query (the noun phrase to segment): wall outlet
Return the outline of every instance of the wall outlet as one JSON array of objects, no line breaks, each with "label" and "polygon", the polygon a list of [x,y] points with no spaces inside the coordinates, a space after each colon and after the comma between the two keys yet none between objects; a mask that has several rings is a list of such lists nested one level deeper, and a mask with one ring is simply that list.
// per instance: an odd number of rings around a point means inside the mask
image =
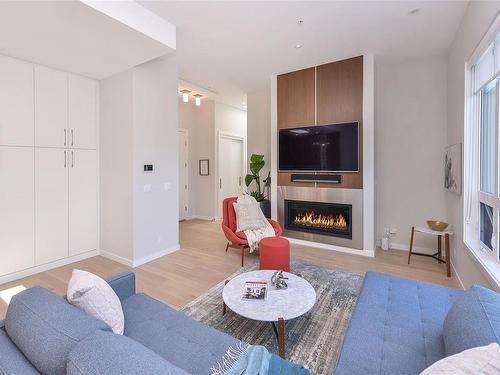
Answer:
[{"label": "wall outlet", "polygon": [[143,187],[143,189],[144,193],[148,193],[150,192],[152,188],[151,184],[145,184]]},{"label": "wall outlet", "polygon": [[164,189],[165,191],[169,191],[172,190],[172,183],[170,182],[165,182],[164,185]]}]

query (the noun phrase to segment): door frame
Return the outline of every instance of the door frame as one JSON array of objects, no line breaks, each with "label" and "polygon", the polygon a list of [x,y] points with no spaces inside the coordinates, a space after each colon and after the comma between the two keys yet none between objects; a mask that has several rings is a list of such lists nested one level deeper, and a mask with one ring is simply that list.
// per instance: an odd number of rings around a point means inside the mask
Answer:
[{"label": "door frame", "polygon": [[219,219],[221,218],[220,211],[221,213],[222,202],[223,198],[220,193],[220,182],[221,174],[220,176],[221,164],[220,156],[221,139],[229,139],[234,140],[241,141],[243,146],[242,165],[243,176],[242,177],[242,183],[244,187],[244,178],[247,172],[247,143],[246,136],[243,136],[220,130],[219,130],[217,134],[217,167],[215,183],[215,201],[217,205],[215,208],[216,218]]},{"label": "door frame", "polygon": [[[178,128],[178,135],[179,137],[179,133],[183,133],[186,135],[186,139],[187,145],[186,144],[187,152],[187,167],[186,186],[187,184],[186,194],[187,204],[186,202],[187,211],[186,216],[184,220],[190,219],[189,218],[190,207],[189,192],[189,174],[190,170],[189,155],[189,130],[185,128]],[[178,189],[180,189],[179,183],[180,179],[179,177],[178,179]],[[180,176],[180,171],[178,171],[178,176]],[[180,154],[179,149],[178,151],[178,157]],[[181,221],[180,217],[179,216],[179,221]],[[180,201],[179,204],[180,206]]]}]

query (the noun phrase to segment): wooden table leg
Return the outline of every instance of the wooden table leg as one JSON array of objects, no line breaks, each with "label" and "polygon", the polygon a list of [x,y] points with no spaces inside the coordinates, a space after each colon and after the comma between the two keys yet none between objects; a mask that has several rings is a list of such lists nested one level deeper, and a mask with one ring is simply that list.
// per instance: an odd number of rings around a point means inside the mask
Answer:
[{"label": "wooden table leg", "polygon": [[412,252],[414,236],[415,229],[414,226],[412,226],[411,235],[409,250],[408,259],[408,264],[410,264],[410,258],[412,254]]},{"label": "wooden table leg", "polygon": [[451,262],[450,247],[450,243],[449,234],[445,234],[445,251],[446,261],[447,277],[451,277]]},{"label": "wooden table leg", "polygon": [[[224,316],[226,314],[226,310],[227,310],[225,302],[223,300],[223,310],[222,315]],[[226,286],[229,281],[227,280],[225,280],[225,284]]]},{"label": "wooden table leg", "polygon": [[285,359],[285,322],[283,318],[278,318],[278,346],[279,354],[281,358]]},{"label": "wooden table leg", "polygon": [[441,258],[442,260],[442,235],[438,235],[438,263],[442,263]]}]

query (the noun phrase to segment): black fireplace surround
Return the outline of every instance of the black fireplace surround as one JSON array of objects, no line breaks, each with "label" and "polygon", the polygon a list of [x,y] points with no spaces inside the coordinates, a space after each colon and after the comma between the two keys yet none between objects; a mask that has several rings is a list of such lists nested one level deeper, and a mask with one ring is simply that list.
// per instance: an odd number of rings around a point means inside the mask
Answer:
[{"label": "black fireplace surround", "polygon": [[289,230],[299,231],[309,233],[313,233],[338,237],[352,239],[352,228],[351,224],[352,210],[352,205],[346,204],[289,200],[284,199],[285,228]]}]

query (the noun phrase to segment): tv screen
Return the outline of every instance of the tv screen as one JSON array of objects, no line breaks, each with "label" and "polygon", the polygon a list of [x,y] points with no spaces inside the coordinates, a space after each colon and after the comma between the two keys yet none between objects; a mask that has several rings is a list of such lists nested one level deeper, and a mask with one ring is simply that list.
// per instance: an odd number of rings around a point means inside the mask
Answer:
[{"label": "tv screen", "polygon": [[357,172],[359,169],[359,126],[358,122],[296,128],[290,129],[281,129],[279,132],[279,170],[284,171],[319,171],[342,172]]}]

